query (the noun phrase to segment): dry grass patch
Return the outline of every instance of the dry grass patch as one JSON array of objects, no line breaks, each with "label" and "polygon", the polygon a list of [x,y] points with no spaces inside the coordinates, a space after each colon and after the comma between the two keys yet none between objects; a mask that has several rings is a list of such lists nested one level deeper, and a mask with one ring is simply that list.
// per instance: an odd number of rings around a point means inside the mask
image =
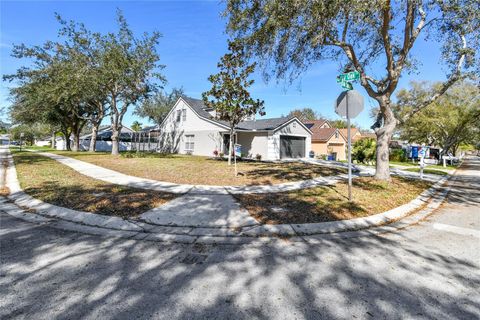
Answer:
[{"label": "dry grass patch", "polygon": [[111,184],[84,176],[52,159],[37,154],[26,152],[14,152],[13,154],[19,180],[22,188],[30,195],[45,202],[73,209],[95,213],[125,217],[137,216],[172,199],[176,196],[170,193],[139,189]]},{"label": "dry grass patch", "polygon": [[5,187],[0,187],[0,196],[8,196],[10,193],[10,191],[8,187],[4,186]]},{"label": "dry grass patch", "polygon": [[59,152],[57,153],[91,163],[129,175],[162,181],[184,184],[227,185],[264,185],[303,180],[324,176],[336,175],[347,172],[346,170],[308,164],[299,162],[283,163],[248,162],[238,162],[239,175],[235,178],[233,165],[229,167],[226,161],[213,159],[206,157],[182,155],[169,155],[140,158],[126,158],[105,153],[87,153]]},{"label": "dry grass patch", "polygon": [[310,223],[349,219],[367,216],[383,212],[407,203],[417,197],[423,191],[432,185],[428,182],[397,177],[392,177],[392,182],[382,182],[369,177],[361,177],[353,180],[353,203],[348,203],[348,187],[346,182],[342,182],[330,187],[319,187],[283,193],[267,194],[255,194],[235,195],[241,205],[247,209],[254,218],[263,223],[271,224],[294,223]]}]

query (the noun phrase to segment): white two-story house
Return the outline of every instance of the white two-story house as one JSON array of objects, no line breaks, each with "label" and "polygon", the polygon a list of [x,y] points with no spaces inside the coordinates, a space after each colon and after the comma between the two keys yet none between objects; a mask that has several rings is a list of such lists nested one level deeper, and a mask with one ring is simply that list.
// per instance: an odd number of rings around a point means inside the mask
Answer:
[{"label": "white two-story house", "polygon": [[[215,152],[228,154],[229,128],[226,122],[215,119],[215,111],[206,107],[202,100],[185,97],[181,97],[176,103],[159,127],[161,148],[168,152],[208,156],[212,156]],[[297,118],[280,117],[282,118],[261,119],[257,120],[253,118],[239,123],[235,129],[235,144],[241,144],[242,157],[254,158],[259,154],[263,160],[276,160],[284,158],[302,158],[308,156],[311,146],[311,131]]]}]

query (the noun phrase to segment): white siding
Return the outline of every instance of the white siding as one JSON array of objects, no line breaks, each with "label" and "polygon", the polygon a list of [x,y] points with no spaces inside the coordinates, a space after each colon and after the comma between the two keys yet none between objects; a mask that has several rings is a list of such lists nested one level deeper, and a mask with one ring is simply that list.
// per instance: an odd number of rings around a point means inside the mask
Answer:
[{"label": "white siding", "polygon": [[222,141],[220,132],[218,131],[185,131],[180,138],[180,140],[178,152],[183,154],[186,153],[185,148],[186,139],[185,138],[186,135],[193,135],[194,149],[192,154],[196,155],[207,156],[213,156],[213,153],[215,150],[220,151],[221,149],[221,141]]},{"label": "white siding", "polygon": [[[195,113],[181,98],[176,104],[163,123],[161,127],[162,135],[162,145],[165,151],[185,153],[185,135],[194,135],[194,148],[193,155],[212,156],[214,150],[220,150],[221,146],[221,136],[220,132],[226,132],[225,129],[209,121],[199,117]],[[182,117],[177,123],[177,111],[186,109],[186,119],[184,122]]]},{"label": "white siding", "polygon": [[280,159],[280,135],[269,132],[268,137],[268,155],[267,159],[270,160],[276,160]]},{"label": "white siding", "polygon": [[295,120],[288,124],[280,128],[272,133],[268,138],[268,160],[276,160],[280,159],[280,136],[284,135],[287,136],[292,136],[305,137],[305,154],[307,158],[311,149],[311,134],[305,127]]},{"label": "white siding", "polygon": [[242,148],[242,154],[250,158],[255,158],[258,153],[262,156],[262,159],[268,159],[268,137],[267,132],[237,132],[237,143],[241,144]]}]

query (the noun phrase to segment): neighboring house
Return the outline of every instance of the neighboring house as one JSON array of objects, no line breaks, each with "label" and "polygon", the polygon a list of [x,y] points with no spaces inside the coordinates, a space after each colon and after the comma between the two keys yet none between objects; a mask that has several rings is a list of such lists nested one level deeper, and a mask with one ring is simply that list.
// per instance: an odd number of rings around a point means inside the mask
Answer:
[{"label": "neighboring house", "polygon": [[[305,121],[304,123],[312,132],[312,149],[317,157],[329,156],[335,160],[346,160],[347,155],[348,135],[348,129],[344,128],[338,129],[332,127],[328,120],[320,119],[322,120]],[[362,132],[356,128],[351,128],[351,137],[352,145],[357,141],[364,138],[374,136],[374,133],[366,132]]]},{"label": "neighboring house", "polygon": [[371,138],[376,140],[376,134],[374,132],[366,131],[362,131],[361,133],[361,137],[364,138]]},{"label": "neighboring house", "polygon": [[0,134],[0,145],[9,145],[10,143],[10,135],[8,134]]},{"label": "neighboring house", "polygon": [[46,138],[39,139],[35,139],[35,143],[34,144],[35,146],[44,147],[48,147],[50,146],[52,141],[50,137],[46,137]]},{"label": "neighboring house", "polygon": [[[159,141],[161,151],[208,156],[212,156],[215,150],[219,153],[228,153],[229,133],[229,127],[226,122],[215,119],[215,111],[206,107],[202,100],[185,97],[180,97],[157,130],[160,132]],[[286,117],[256,120],[252,118],[237,125],[234,139],[235,143],[240,144],[243,157],[254,158],[259,154],[263,160],[276,160],[286,158],[302,158],[307,156],[311,147],[311,131],[300,121],[296,117],[290,118]]]},{"label": "neighboring house", "polygon": [[[112,141],[111,139],[112,131],[110,126],[104,126],[99,129],[97,134],[96,147],[96,151],[108,152],[112,150]],[[132,146],[132,135],[134,132],[133,130],[125,126],[123,126],[120,133],[119,150],[122,151],[126,151],[131,150]],[[80,137],[80,150],[89,150],[90,142],[92,134],[88,134]],[[56,138],[56,150],[65,150],[65,142],[63,137]],[[71,147],[73,143],[73,135],[70,138]]]},{"label": "neighboring house", "polygon": [[305,124],[312,132],[312,149],[317,157],[329,156],[335,160],[346,160],[346,149],[347,143],[346,136],[342,135],[341,129],[333,128],[327,120],[322,119],[320,120],[306,121]]},{"label": "neighboring house", "polygon": [[[350,131],[351,136],[351,140],[352,144],[359,140],[363,138],[362,134],[359,129],[355,128],[351,128],[351,133]],[[348,139],[348,130],[347,128],[343,128],[338,130],[340,131],[340,132],[343,137],[345,137],[345,139]]]}]

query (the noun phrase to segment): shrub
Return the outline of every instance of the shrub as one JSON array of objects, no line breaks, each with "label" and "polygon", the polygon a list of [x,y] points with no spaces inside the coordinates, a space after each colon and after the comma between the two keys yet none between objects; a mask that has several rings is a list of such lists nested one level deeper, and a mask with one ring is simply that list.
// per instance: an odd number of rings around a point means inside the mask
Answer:
[{"label": "shrub", "polygon": [[224,157],[224,153],[222,152],[220,152],[219,155],[219,157],[223,158]]},{"label": "shrub", "polygon": [[170,157],[174,156],[170,153],[160,152],[146,152],[126,151],[122,151],[120,154],[121,157],[126,158],[161,158]]},{"label": "shrub", "polygon": [[375,139],[371,138],[366,138],[358,140],[354,143],[352,151],[352,159],[360,163],[366,163],[371,162],[375,160],[376,148],[376,143]]},{"label": "shrub", "polygon": [[317,159],[326,160],[327,160],[328,156],[329,155],[324,154],[320,154],[316,156]]},{"label": "shrub", "polygon": [[394,149],[390,151],[389,160],[391,161],[404,162],[408,161],[407,160],[406,152],[402,149]]},{"label": "shrub", "polygon": [[218,150],[214,150],[213,153],[214,156],[217,157],[218,157],[219,153]]},{"label": "shrub", "polygon": [[256,154],[256,156],[255,157],[257,161],[261,161],[262,157],[262,155],[260,154]]}]

